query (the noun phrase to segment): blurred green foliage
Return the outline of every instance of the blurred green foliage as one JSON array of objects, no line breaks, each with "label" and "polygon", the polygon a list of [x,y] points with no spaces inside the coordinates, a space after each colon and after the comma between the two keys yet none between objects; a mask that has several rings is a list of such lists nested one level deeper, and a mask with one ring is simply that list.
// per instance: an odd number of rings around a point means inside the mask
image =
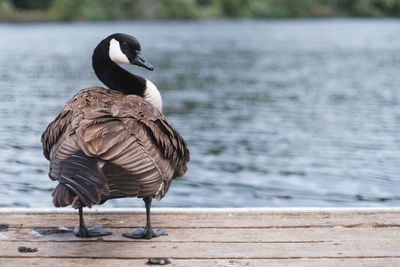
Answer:
[{"label": "blurred green foliage", "polygon": [[51,0],[13,0],[11,1],[16,9],[24,10],[37,9],[47,9],[50,4],[53,1]]},{"label": "blurred green foliage", "polygon": [[354,16],[359,17],[400,17],[400,0],[34,0],[0,0],[0,18],[5,14],[16,13],[20,11],[41,10],[46,13],[49,19],[56,20],[118,20],[141,19],[203,19],[226,18],[281,18]]},{"label": "blurred green foliage", "polygon": [[9,20],[13,15],[15,11],[15,10],[14,6],[10,0],[0,0],[0,18],[3,18],[3,20]]},{"label": "blurred green foliage", "polygon": [[0,13],[3,13],[10,12],[14,11],[14,7],[13,3],[9,0],[0,0]]},{"label": "blurred green foliage", "polygon": [[57,20],[111,20],[118,19],[122,20],[135,18],[138,14],[136,13],[141,10],[140,1],[122,0],[53,0],[49,8],[50,15]]}]

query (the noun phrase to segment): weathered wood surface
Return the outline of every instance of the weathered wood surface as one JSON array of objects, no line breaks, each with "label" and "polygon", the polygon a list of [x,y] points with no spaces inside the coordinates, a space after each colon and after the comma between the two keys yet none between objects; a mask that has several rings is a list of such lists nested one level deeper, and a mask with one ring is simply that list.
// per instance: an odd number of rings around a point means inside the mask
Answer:
[{"label": "weathered wood surface", "polygon": [[[122,233],[131,231],[135,228],[144,225],[145,219],[144,213],[90,213],[85,215],[87,225],[102,225],[114,235],[99,238],[83,239],[77,238],[70,232],[48,234],[42,231],[65,227],[70,229],[78,223],[78,215],[71,213],[0,213],[0,266],[70,266],[74,264],[90,266],[146,266],[147,259],[154,257],[166,257],[172,262],[172,266],[356,266],[400,266],[400,211],[376,211],[372,212],[234,212],[208,213],[152,213],[153,228],[164,228],[167,232],[163,236],[150,240],[133,240],[122,237]],[[17,250],[21,246],[37,248],[38,252],[22,253]]]}]

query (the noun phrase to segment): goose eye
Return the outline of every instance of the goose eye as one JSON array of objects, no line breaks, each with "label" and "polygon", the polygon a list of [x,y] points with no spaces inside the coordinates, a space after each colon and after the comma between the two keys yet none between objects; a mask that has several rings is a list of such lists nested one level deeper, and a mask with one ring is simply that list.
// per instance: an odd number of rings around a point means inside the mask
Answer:
[{"label": "goose eye", "polygon": [[129,45],[125,42],[122,42],[121,44],[122,48],[127,49],[129,49]]}]

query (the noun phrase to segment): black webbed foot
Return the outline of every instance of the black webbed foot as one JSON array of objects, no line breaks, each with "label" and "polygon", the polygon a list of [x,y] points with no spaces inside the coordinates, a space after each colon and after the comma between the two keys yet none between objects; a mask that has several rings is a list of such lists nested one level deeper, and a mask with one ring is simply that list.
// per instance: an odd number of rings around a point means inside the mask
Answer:
[{"label": "black webbed foot", "polygon": [[107,231],[101,226],[96,226],[87,228],[85,227],[76,226],[73,231],[74,234],[79,237],[85,238],[102,236],[109,235],[113,234],[112,233]]},{"label": "black webbed foot", "polygon": [[138,229],[132,232],[128,233],[123,233],[123,236],[126,237],[134,239],[152,239],[153,237],[157,237],[161,235],[165,232],[164,229],[155,230],[155,231],[150,228],[150,230],[146,228],[138,228]]},{"label": "black webbed foot", "polygon": [[128,233],[124,233],[123,236],[126,237],[134,239],[152,239],[153,237],[157,237],[163,234],[165,230],[161,229],[157,230],[152,230],[150,216],[150,210],[152,199],[151,197],[146,197],[142,199],[145,203],[146,209],[146,227],[144,228],[139,228],[135,231]]},{"label": "black webbed foot", "polygon": [[83,216],[82,207],[80,207],[79,210],[79,226],[75,227],[73,231],[74,234],[79,237],[85,238],[103,236],[107,235],[111,235],[112,233],[107,231],[101,226],[100,225],[92,227],[87,228],[85,225]]}]

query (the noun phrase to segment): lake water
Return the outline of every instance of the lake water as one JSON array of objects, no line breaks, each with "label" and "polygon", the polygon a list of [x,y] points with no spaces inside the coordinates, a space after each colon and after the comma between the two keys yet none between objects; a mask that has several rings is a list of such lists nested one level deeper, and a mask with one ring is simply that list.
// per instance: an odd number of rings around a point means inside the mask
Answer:
[{"label": "lake water", "polygon": [[[48,163],[42,154],[40,137],[47,124],[53,120],[67,100],[79,90],[94,85],[100,85],[91,68],[91,55],[93,49],[101,39],[114,32],[125,32],[137,37],[142,45],[143,53],[156,68],[153,72],[131,66],[126,68],[153,81],[162,93],[165,114],[188,143],[192,157],[186,177],[174,181],[166,197],[160,202],[155,201],[154,206],[202,207],[359,206],[400,206],[400,20],[339,20],[210,21],[200,22],[138,22],[35,24],[0,24],[0,207],[52,207],[51,193],[56,184],[47,177]],[[106,207],[142,207],[142,201],[135,199],[120,199],[107,202]]]}]

